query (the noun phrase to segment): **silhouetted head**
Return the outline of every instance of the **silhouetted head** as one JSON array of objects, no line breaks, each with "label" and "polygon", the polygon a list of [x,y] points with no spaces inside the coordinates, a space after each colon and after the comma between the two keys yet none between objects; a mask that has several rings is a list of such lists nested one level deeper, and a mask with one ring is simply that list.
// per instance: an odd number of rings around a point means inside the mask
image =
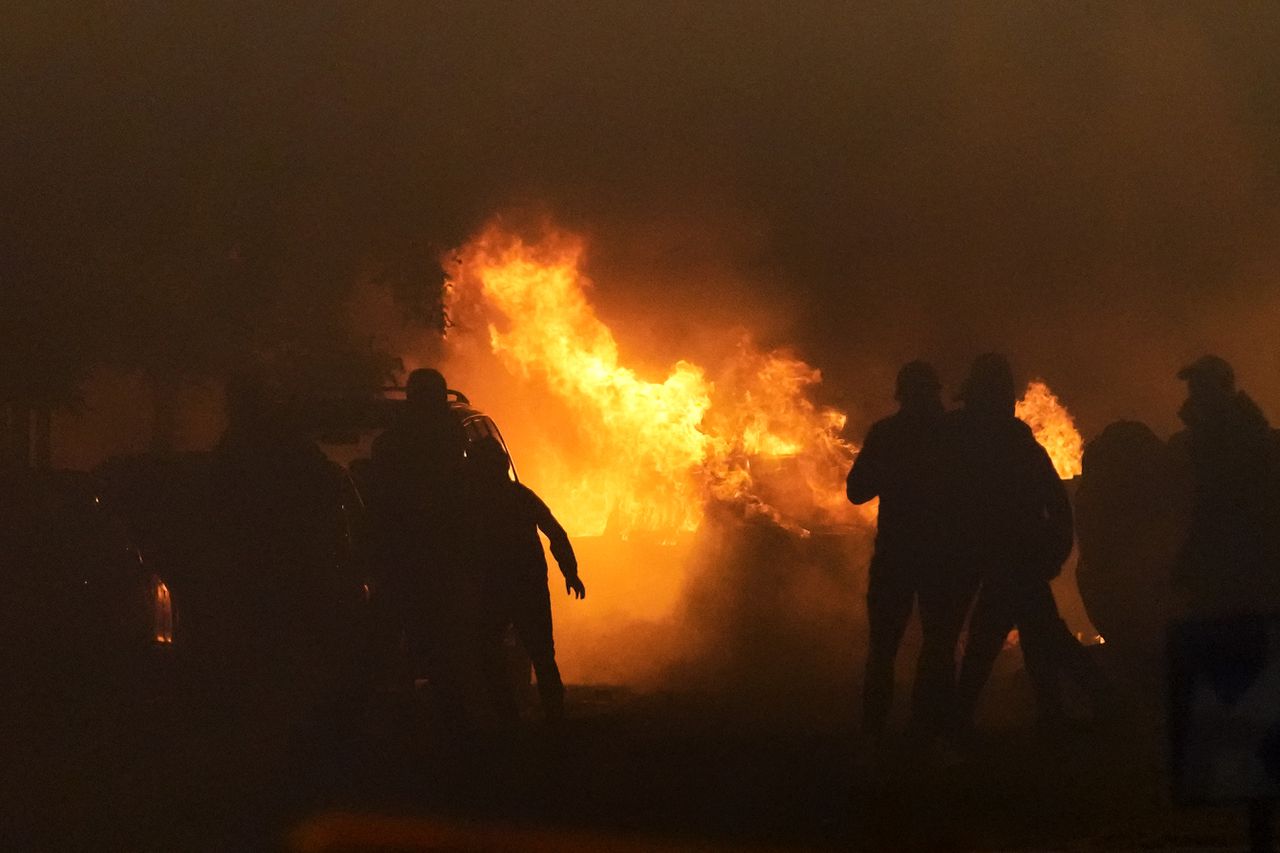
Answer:
[{"label": "silhouetted head", "polygon": [[447,386],[445,378],[439,371],[429,368],[419,368],[410,373],[407,380],[405,398],[410,407],[423,409],[444,408],[447,403]]},{"label": "silhouetted head", "polygon": [[1204,355],[1178,372],[1177,377],[1188,383],[1188,394],[1190,398],[1210,400],[1227,400],[1235,394],[1235,378],[1233,368],[1223,359],[1213,355]]},{"label": "silhouetted head", "polygon": [[904,409],[925,407],[934,408],[941,408],[941,383],[934,368],[926,362],[918,360],[905,364],[897,374],[895,397]]},{"label": "silhouetted head", "polygon": [[1106,426],[1100,434],[1085,445],[1082,461],[1082,473],[1085,483],[1110,482],[1121,480],[1133,480],[1140,483],[1154,476],[1164,457],[1166,446],[1150,427],[1138,421],[1119,420]]},{"label": "silhouetted head", "polygon": [[509,460],[506,452],[498,440],[492,437],[485,437],[469,445],[467,451],[467,457],[474,473],[483,482],[508,481]]},{"label": "silhouetted head", "polygon": [[966,409],[1012,415],[1017,399],[1011,365],[1004,355],[997,353],[985,353],[976,358],[962,387],[959,397],[963,402]]}]

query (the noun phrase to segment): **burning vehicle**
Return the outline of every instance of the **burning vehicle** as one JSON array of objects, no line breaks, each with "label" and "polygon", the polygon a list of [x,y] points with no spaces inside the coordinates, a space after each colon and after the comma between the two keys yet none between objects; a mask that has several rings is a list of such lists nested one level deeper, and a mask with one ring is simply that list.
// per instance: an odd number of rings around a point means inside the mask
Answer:
[{"label": "burning vehicle", "polygon": [[[665,662],[694,653],[714,658],[738,640],[725,625],[760,624],[767,608],[779,634],[829,617],[828,636],[857,635],[877,507],[849,504],[844,481],[859,448],[846,434],[847,413],[822,402],[821,373],[789,349],[761,349],[746,333],[720,336],[737,341],[702,363],[676,357],[665,339],[658,352],[630,352],[593,305],[585,240],[549,225],[532,232],[518,232],[497,219],[447,260],[449,320],[443,370],[464,387],[484,387],[509,439],[521,453],[521,474],[553,508],[579,549],[584,576],[595,578],[591,608],[557,608],[557,635],[565,637],[564,675],[585,682],[660,675]],[[1031,425],[1065,480],[1078,475],[1081,441],[1069,414],[1043,381],[1030,384],[1017,413]],[[831,642],[814,631],[813,646],[829,652]]]}]

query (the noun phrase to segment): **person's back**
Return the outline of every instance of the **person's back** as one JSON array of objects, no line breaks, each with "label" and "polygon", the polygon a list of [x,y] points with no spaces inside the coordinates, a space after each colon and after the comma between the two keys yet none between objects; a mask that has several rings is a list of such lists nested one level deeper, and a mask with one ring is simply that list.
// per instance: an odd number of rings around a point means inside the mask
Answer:
[{"label": "person's back", "polygon": [[914,606],[918,604],[924,641],[921,651],[912,706],[912,730],[927,741],[940,733],[951,706],[955,680],[954,651],[974,586],[970,578],[956,567],[954,556],[954,513],[949,494],[949,476],[952,448],[940,395],[941,385],[931,365],[919,361],[906,364],[898,374],[896,395],[901,407],[898,413],[876,423],[869,432],[846,480],[849,501],[860,504],[879,497],[878,529],[867,589],[869,644],[865,672],[862,726],[870,750],[877,751],[892,703],[895,658]]},{"label": "person's back", "polygon": [[1074,539],[1070,501],[1046,451],[1037,443],[1029,428],[1014,416],[1016,399],[1011,366],[1001,354],[986,354],[975,360],[963,392],[964,409],[953,418],[958,449],[954,498],[958,507],[963,557],[981,577],[981,588],[970,621],[969,635],[958,683],[959,724],[964,728],[972,726],[978,699],[1008,633],[1016,626],[1020,632],[1023,654],[1037,697],[1037,708],[1042,721],[1057,731],[1064,715],[1059,677],[1067,674],[1092,693],[1098,706],[1103,687],[1099,674],[1060,618],[1049,584],[1069,555]]},{"label": "person's back", "polygon": [[1171,580],[1173,563],[1181,547],[1188,500],[1166,444],[1144,423],[1122,420],[1109,425],[1084,447],[1082,476],[1074,501],[1080,558],[1075,578],[1090,619],[1120,661],[1135,670],[1148,669],[1163,651],[1164,628],[1171,616]]},{"label": "person's back", "polygon": [[456,497],[466,443],[462,426],[449,409],[444,393],[426,400],[410,397],[394,423],[374,441],[371,451],[370,470],[378,511],[387,513],[399,520],[424,524],[447,512]]},{"label": "person's back", "polygon": [[1192,607],[1198,610],[1247,610],[1280,604],[1280,578],[1277,574],[1275,550],[1270,540],[1273,517],[1277,509],[1277,458],[1272,432],[1264,414],[1247,394],[1234,388],[1234,373],[1226,361],[1207,355],[1178,373],[1188,384],[1188,397],[1178,414],[1188,428],[1170,441],[1185,461],[1192,483],[1191,521],[1187,541],[1178,566],[1178,579],[1190,596]]},{"label": "person's back", "polygon": [[945,554],[950,545],[949,536],[951,509],[948,503],[946,471],[949,453],[943,410],[939,406],[904,409],[874,424],[868,434],[847,483],[848,496],[853,503],[863,503],[875,497],[879,498],[876,544],[877,553],[905,557],[934,557]]},{"label": "person's back", "polygon": [[1009,412],[970,405],[949,416],[955,451],[953,493],[963,557],[985,574],[1015,570],[1034,562],[1055,563],[1053,574],[1068,554],[1072,543],[1071,516],[1067,497],[1047,452],[1037,443],[1029,426]]},{"label": "person's back", "polygon": [[397,631],[403,630],[416,675],[425,674],[431,684],[430,701],[436,721],[445,729],[466,725],[467,651],[459,640],[475,617],[475,606],[463,572],[463,469],[466,441],[462,427],[449,408],[447,386],[441,373],[425,368],[413,371],[408,378],[405,401],[392,425],[375,439],[364,473],[367,485],[368,535],[377,589],[377,610],[391,618]]},{"label": "person's back", "polygon": [[294,624],[324,631],[341,594],[335,563],[340,546],[340,472],[289,418],[285,407],[266,398],[264,388],[250,384],[233,384],[228,393],[229,424],[212,455],[206,485],[210,492],[214,543],[232,576],[222,580],[228,593],[243,602],[245,617],[251,625]]},{"label": "person's back", "polygon": [[550,721],[557,721],[563,714],[563,687],[555,658],[546,561],[538,530],[547,535],[552,553],[565,578],[567,590],[581,599],[586,593],[577,572],[577,562],[567,535],[547,506],[531,489],[509,478],[507,456],[494,440],[477,442],[470,455],[468,508],[472,546],[481,585],[485,664],[493,700],[503,717],[514,713],[511,694],[504,681],[506,669],[501,640],[508,627],[512,625],[534,668],[544,716]]},{"label": "person's back", "polygon": [[411,374],[405,403],[395,422],[373,442],[368,470],[370,493],[368,497],[374,545],[380,570],[393,585],[410,581],[424,569],[426,562],[451,558],[456,550],[455,533],[459,524],[459,500],[466,441],[462,426],[450,411],[443,377],[434,370],[420,369]]}]

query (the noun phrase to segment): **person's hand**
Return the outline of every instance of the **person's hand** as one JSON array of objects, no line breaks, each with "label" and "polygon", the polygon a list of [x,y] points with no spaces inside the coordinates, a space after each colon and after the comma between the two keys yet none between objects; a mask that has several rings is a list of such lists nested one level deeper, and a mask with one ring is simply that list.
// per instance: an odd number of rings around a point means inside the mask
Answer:
[{"label": "person's hand", "polygon": [[566,586],[566,592],[578,599],[585,599],[585,587],[581,579],[575,573],[574,575],[566,576],[565,580]]}]

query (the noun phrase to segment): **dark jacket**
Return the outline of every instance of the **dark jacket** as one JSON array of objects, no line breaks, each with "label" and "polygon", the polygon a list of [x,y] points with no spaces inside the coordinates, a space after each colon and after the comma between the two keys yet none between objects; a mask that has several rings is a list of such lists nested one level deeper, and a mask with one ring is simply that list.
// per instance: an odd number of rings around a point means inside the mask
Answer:
[{"label": "dark jacket", "polygon": [[1073,546],[1073,521],[1069,498],[1047,452],[1037,443],[1030,428],[1011,414],[1005,415],[963,409],[948,416],[955,447],[951,498],[956,508],[959,550],[979,571],[990,576],[1025,573],[1047,579],[1057,575]]},{"label": "dark jacket", "polygon": [[1277,572],[1274,538],[1275,518],[1280,508],[1276,443],[1265,416],[1247,395],[1239,392],[1216,406],[1198,406],[1190,399],[1179,414],[1189,428],[1172,439],[1170,444],[1187,465],[1192,485],[1191,521],[1188,538],[1178,565],[1178,579],[1198,599],[1223,599],[1264,606],[1253,599],[1268,599],[1267,606],[1280,605],[1280,581],[1275,576]]},{"label": "dark jacket", "polygon": [[424,582],[423,573],[448,573],[461,557],[460,526],[462,522],[461,499],[466,438],[459,421],[447,408],[423,412],[408,410],[373,442],[368,469],[370,536],[374,560],[383,581],[403,588]]},{"label": "dark jacket", "polygon": [[951,546],[953,510],[949,502],[947,469],[951,452],[946,420],[942,409],[917,411],[901,411],[874,424],[868,434],[847,478],[847,496],[852,503],[859,504],[880,498],[876,553],[878,559],[931,559],[946,555]]},{"label": "dark jacket", "polygon": [[472,525],[476,551],[480,555],[486,570],[494,574],[496,579],[538,580],[545,584],[547,567],[538,530],[547,536],[552,554],[563,574],[570,578],[577,575],[576,557],[566,532],[547,506],[532,490],[520,483],[504,481],[475,484],[473,491]]}]

